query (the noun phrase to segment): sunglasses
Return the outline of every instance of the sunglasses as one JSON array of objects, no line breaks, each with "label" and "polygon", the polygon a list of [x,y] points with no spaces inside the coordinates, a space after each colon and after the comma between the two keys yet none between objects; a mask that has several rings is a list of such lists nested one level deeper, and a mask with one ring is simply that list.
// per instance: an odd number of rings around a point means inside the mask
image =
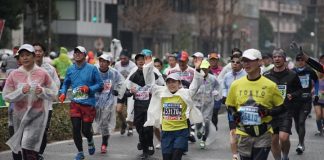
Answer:
[{"label": "sunglasses", "polygon": [[236,64],[241,64],[241,61],[231,61],[231,63]]},{"label": "sunglasses", "polygon": [[298,59],[295,61],[305,61],[302,59]]}]

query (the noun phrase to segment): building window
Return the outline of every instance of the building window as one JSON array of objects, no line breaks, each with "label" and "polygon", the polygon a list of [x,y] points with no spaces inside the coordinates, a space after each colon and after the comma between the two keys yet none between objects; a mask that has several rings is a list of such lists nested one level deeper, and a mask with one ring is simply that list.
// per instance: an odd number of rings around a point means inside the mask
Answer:
[{"label": "building window", "polygon": [[56,7],[59,12],[57,13],[59,14],[58,17],[59,20],[75,20],[77,19],[76,10],[77,10],[76,8],[77,6],[76,1],[70,0],[62,1],[64,0],[57,0],[56,3]]},{"label": "building window", "polygon": [[92,5],[90,0],[88,2],[88,21],[91,22],[92,16]]},{"label": "building window", "polygon": [[77,0],[76,3],[76,14],[75,12],[76,16],[76,20],[80,20],[81,18],[80,13],[80,9],[81,3],[80,5],[81,1],[80,3],[81,0]]},{"label": "building window", "polygon": [[98,19],[97,14],[97,2],[95,1],[93,1],[93,9],[94,7],[93,11],[92,22],[97,23],[95,22],[99,22],[98,21],[97,17]]},{"label": "building window", "polygon": [[87,11],[86,13],[87,9],[87,1],[85,0],[83,0],[83,21],[86,21],[87,19]]},{"label": "building window", "polygon": [[316,5],[317,4],[317,0],[311,0],[310,4],[312,5]]},{"label": "building window", "polygon": [[98,2],[98,22],[101,23],[102,16],[101,18],[102,14],[101,11],[102,13],[102,6],[101,2]]}]

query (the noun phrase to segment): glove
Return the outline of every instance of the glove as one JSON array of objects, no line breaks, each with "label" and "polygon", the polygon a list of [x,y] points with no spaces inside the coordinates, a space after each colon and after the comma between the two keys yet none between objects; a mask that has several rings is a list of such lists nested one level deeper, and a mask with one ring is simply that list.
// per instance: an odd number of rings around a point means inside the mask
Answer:
[{"label": "glove", "polygon": [[298,54],[303,53],[303,51],[302,47],[298,45],[294,40],[290,45],[290,48],[293,53]]},{"label": "glove", "polygon": [[223,105],[224,103],[225,105],[226,99],[226,97],[222,97],[221,101]]},{"label": "glove", "polygon": [[112,90],[112,95],[117,96],[118,96],[118,91],[114,90]]},{"label": "glove", "polygon": [[64,94],[61,94],[58,98],[58,100],[62,103],[63,103],[66,97]]},{"label": "glove", "polygon": [[320,96],[314,96],[314,98],[313,103],[316,104],[318,103],[319,97]]},{"label": "glove", "polygon": [[233,118],[233,119],[235,123],[236,124],[240,123],[240,121],[241,113],[239,112],[235,112],[232,114]]},{"label": "glove", "polygon": [[270,109],[268,109],[263,106],[259,106],[258,113],[261,118],[265,117],[269,115],[270,115]]},{"label": "glove", "polygon": [[85,85],[80,87],[80,91],[83,93],[88,93],[89,91],[89,87]]}]

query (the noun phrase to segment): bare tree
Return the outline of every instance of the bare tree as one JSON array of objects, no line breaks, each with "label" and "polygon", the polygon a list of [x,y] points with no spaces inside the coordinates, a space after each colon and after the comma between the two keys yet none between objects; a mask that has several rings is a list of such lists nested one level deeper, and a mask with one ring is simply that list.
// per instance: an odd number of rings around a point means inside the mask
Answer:
[{"label": "bare tree", "polygon": [[[135,45],[135,50],[139,51],[139,50],[143,45],[143,43],[141,39],[142,34],[152,34],[154,39],[156,34],[155,34],[157,30],[161,29],[168,20],[172,12],[172,8],[168,6],[167,0],[160,0],[156,1],[148,0],[125,0],[125,4],[123,13],[120,16],[120,17],[124,23],[124,27],[128,28],[134,32],[137,45]],[[153,40],[153,44],[154,42],[156,40]]]},{"label": "bare tree", "polygon": [[223,15],[221,31],[221,37],[220,39],[221,45],[220,45],[222,53],[228,53],[231,49],[232,46],[231,46],[233,39],[233,35],[234,31],[233,29],[233,25],[237,20],[240,16],[235,11],[239,0],[223,0],[223,6],[222,15]]},{"label": "bare tree", "polygon": [[218,36],[218,31],[220,26],[219,17],[219,4],[217,0],[204,0],[206,1],[199,2],[198,5],[197,12],[197,16],[199,27],[199,40],[201,44],[202,48],[199,48],[204,52],[217,51],[218,41],[219,43]]}]

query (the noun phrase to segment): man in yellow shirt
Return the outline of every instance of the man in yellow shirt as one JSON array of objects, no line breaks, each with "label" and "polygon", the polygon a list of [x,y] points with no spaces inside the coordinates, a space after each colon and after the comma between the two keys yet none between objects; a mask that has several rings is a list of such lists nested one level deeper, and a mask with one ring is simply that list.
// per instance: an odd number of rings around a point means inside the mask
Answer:
[{"label": "man in yellow shirt", "polygon": [[229,93],[226,102],[229,112],[234,118],[237,124],[236,133],[238,136],[238,150],[241,160],[248,160],[252,159],[263,160],[267,160],[268,155],[271,147],[271,140],[272,128],[270,124],[273,115],[277,115],[285,110],[283,103],[283,99],[275,83],[260,74],[260,67],[262,64],[262,57],[260,51],[253,49],[249,49],[243,52],[242,61],[247,75],[233,82],[229,90]]}]

